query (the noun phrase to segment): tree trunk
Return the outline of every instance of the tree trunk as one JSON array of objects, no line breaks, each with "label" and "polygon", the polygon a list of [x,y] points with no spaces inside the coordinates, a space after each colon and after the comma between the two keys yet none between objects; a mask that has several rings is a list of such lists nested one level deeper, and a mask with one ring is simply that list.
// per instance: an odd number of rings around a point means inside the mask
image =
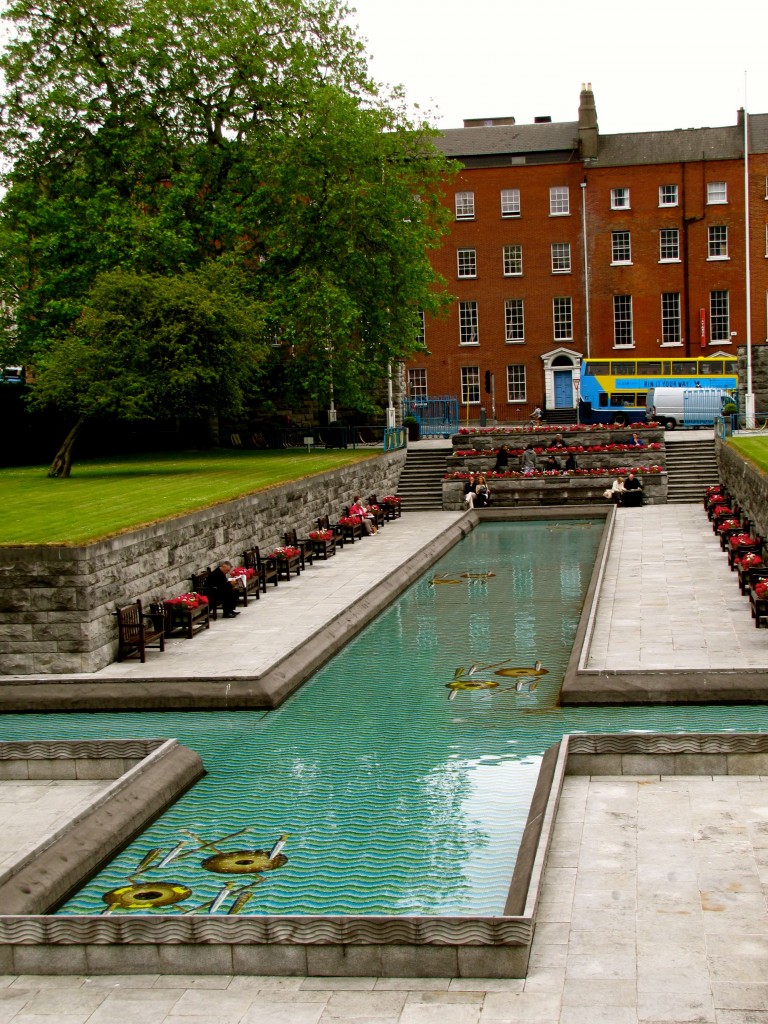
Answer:
[{"label": "tree trunk", "polygon": [[68,434],[53,460],[47,475],[52,478],[67,478],[70,476],[72,460],[72,451],[76,440],[80,432],[85,421],[85,417],[81,416]]}]

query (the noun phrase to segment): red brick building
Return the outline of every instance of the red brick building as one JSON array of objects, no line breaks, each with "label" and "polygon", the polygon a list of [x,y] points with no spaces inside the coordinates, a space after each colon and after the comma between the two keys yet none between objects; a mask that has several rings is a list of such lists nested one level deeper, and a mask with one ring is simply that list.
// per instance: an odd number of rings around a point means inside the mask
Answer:
[{"label": "red brick building", "polygon": [[[535,405],[565,410],[577,404],[581,357],[681,358],[700,354],[732,354],[747,341],[744,126],[742,111],[735,126],[630,134],[600,135],[591,87],[582,88],[578,121],[557,123],[542,118],[532,125],[517,125],[512,118],[486,122],[465,122],[464,128],[445,131],[436,144],[462,167],[445,199],[455,218],[451,234],[433,261],[456,299],[446,320],[425,319],[425,341],[430,354],[406,367],[410,396],[458,395],[461,418],[477,418],[482,404],[491,416],[491,396],[485,393],[486,373],[493,374],[496,415],[500,422],[526,418]],[[768,326],[768,113],[749,117],[751,343],[765,344]]]}]

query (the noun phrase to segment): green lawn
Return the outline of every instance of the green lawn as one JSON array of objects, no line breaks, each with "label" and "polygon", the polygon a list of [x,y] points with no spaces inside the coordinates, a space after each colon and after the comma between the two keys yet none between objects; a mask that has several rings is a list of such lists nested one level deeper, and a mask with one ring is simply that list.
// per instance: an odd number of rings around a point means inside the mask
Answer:
[{"label": "green lawn", "polygon": [[230,499],[379,455],[378,450],[326,450],[310,453],[295,449],[284,451],[216,451],[169,453],[120,457],[75,463],[69,479],[49,479],[43,466],[0,469],[0,544],[78,544],[120,533],[145,524],[205,508]]},{"label": "green lawn", "polygon": [[750,437],[743,437],[731,438],[729,442],[733,448],[759,468],[763,473],[768,473],[768,436],[752,436]]}]

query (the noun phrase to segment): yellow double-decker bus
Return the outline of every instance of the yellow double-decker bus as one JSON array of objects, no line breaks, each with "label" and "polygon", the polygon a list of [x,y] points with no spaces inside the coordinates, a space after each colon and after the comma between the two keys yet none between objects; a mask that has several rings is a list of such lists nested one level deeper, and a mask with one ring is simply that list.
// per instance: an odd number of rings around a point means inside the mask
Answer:
[{"label": "yellow double-decker bus", "polygon": [[737,362],[734,356],[719,353],[714,355],[700,358],[605,359],[585,358],[581,365],[579,416],[582,423],[611,423],[622,425],[645,420],[646,393],[650,387],[710,388],[734,389],[738,387]]}]

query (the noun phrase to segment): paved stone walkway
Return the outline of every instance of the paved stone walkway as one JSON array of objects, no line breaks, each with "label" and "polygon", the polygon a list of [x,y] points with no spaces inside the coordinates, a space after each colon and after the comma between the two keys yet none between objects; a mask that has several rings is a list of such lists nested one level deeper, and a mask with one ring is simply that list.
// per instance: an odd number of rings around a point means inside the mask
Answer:
[{"label": "paved stone walkway", "polygon": [[709,669],[758,668],[768,670],[768,631],[755,629],[747,598],[739,593],[735,572],[731,572],[702,505],[651,505],[640,509],[619,509],[599,601],[594,632],[586,666],[588,670]]}]

